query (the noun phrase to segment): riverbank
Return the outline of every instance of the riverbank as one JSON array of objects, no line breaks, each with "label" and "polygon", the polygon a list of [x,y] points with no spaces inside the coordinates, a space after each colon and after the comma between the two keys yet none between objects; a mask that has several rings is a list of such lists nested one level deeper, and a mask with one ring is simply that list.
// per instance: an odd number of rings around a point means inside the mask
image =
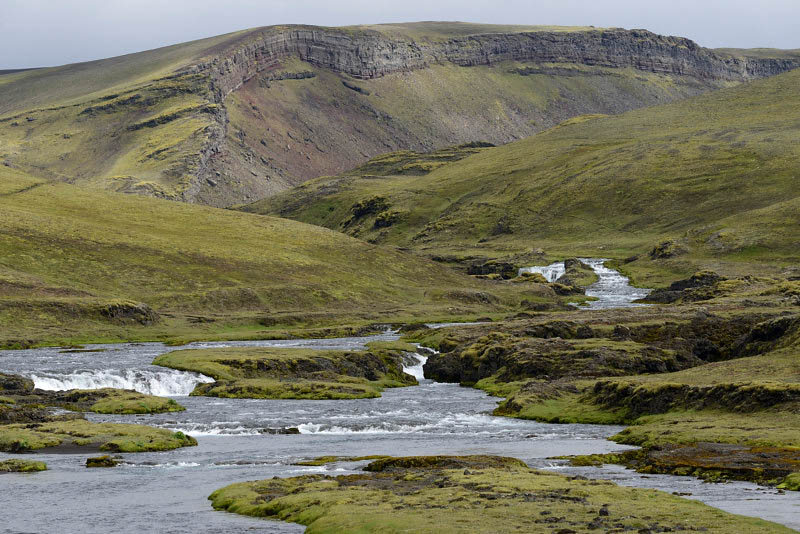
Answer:
[{"label": "riverbank", "polygon": [[[551,424],[489,415],[499,399],[478,390],[421,379],[418,387],[386,389],[378,398],[341,400],[232,399],[217,397],[187,396],[201,379],[197,375],[149,366],[158,355],[176,350],[159,344],[94,346],[103,352],[61,354],[57,349],[0,352],[0,365],[45,377],[52,385],[118,379],[150,391],[170,389],[183,392],[177,400],[187,411],[144,416],[148,425],[198,438],[198,447],[170,451],[123,454],[117,467],[94,474],[85,467],[86,452],[38,452],[36,458],[46,462],[50,470],[33,475],[40,481],[34,483],[20,475],[12,475],[13,501],[0,494],[0,506],[12,510],[27,499],[39,498],[43,509],[35,518],[19,513],[9,528],[25,531],[43,531],[57,516],[66,530],[91,522],[90,532],[125,532],[120,527],[145,529],[154,521],[177,533],[211,532],[234,529],[270,532],[303,532],[300,526],[213,512],[205,503],[206,496],[222,486],[247,480],[315,474],[357,474],[361,464],[346,461],[320,466],[297,466],[321,456],[362,457],[376,455],[453,455],[490,454],[515,457],[540,468],[566,469],[557,461],[546,459],[555,453],[577,455],[619,453],[630,448],[605,439],[623,430],[622,426]],[[762,517],[800,528],[800,517],[793,515],[795,494],[778,495],[763,488],[745,488],[735,483],[724,486],[693,484],[680,477],[664,477],[659,490],[694,493],[692,498],[710,501],[720,509]],[[339,339],[271,341],[193,344],[192,348],[222,348],[239,345],[287,349],[291,347],[349,351],[363,349],[377,338],[345,338]],[[630,471],[615,475],[621,485],[646,486],[655,482]],[[130,416],[90,414],[86,416],[92,423],[121,423]],[[591,470],[581,474],[590,478],[605,477],[606,470],[595,468],[569,468]],[[115,487],[137,487],[136,493],[109,491]],[[41,484],[48,484],[47,496],[41,496]],[[73,523],[64,513],[76,509]],[[397,336],[382,335],[378,338],[389,342]],[[299,433],[278,433],[293,426]],[[741,500],[743,492],[753,501]],[[146,518],[138,511],[148,509]]]},{"label": "riverbank", "polygon": [[447,456],[378,459],[366,465],[363,473],[333,477],[317,475],[234,484],[216,491],[209,496],[215,509],[258,517],[272,517],[305,525],[309,532],[322,533],[351,532],[398,532],[489,533],[512,531],[574,533],[602,529],[614,531],[678,532],[699,531],[714,533],[745,532],[752,533],[789,533],[792,529],[760,520],[725,514],[705,505],[659,492],[624,488],[602,481],[590,481],[534,471],[517,459],[486,456],[447,457]]},{"label": "riverbank", "polygon": [[[585,463],[617,462],[647,473],[693,474],[708,480],[740,479],[794,489],[794,474],[800,471],[800,436],[793,430],[800,427],[800,366],[794,357],[800,340],[800,320],[796,315],[739,313],[714,315],[704,311],[689,317],[671,316],[664,308],[666,322],[641,322],[636,313],[611,324],[522,320],[503,324],[463,326],[442,331],[418,331],[413,338],[438,348],[442,353],[430,357],[424,368],[428,377],[473,386],[507,399],[493,411],[497,415],[557,423],[627,424],[628,428],[611,438],[615,442],[644,447],[641,453],[576,460]],[[678,313],[687,309],[683,306],[674,309]]]}]

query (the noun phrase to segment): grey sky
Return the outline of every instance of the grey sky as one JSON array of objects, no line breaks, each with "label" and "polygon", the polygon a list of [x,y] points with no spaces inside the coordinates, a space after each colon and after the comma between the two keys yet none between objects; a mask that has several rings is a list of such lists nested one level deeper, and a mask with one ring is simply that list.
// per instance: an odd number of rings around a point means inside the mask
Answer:
[{"label": "grey sky", "polygon": [[614,0],[392,0],[307,0],[0,0],[0,69],[55,65],[114,56],[263,25],[298,23],[336,26],[352,24],[430,20],[455,20],[492,23],[616,26],[630,28],[646,28],[658,33],[685,36],[707,47],[757,47],[800,48],[800,0]]}]

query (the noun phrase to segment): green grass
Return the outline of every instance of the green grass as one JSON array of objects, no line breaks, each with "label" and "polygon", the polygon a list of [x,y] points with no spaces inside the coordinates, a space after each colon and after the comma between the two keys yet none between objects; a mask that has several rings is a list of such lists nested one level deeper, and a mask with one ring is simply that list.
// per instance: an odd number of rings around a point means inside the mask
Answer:
[{"label": "green grass", "polygon": [[[49,183],[27,189],[38,180],[0,165],[0,324],[0,346],[28,346],[36,344],[127,339],[153,339],[186,336],[239,336],[266,337],[282,324],[300,329],[327,323],[366,324],[388,318],[468,316],[517,305],[527,290],[475,280],[396,249],[373,246],[329,230],[291,221],[153,199],[93,191],[65,184]],[[161,315],[155,317],[141,302]]]},{"label": "green grass", "polygon": [[463,22],[450,22],[426,21],[413,23],[362,25],[347,27],[343,29],[366,30],[373,30],[395,38],[408,38],[418,41],[435,41],[481,34],[498,33],[546,32],[575,32],[592,31],[597,28],[590,26],[558,26],[536,25],[514,25],[482,24]]},{"label": "green grass", "polygon": [[[504,257],[542,247],[548,260],[580,255],[623,259],[637,254],[638,260],[622,266],[640,284],[662,284],[706,267],[729,274],[780,273],[797,263],[799,247],[795,231],[800,193],[796,177],[798,110],[795,105],[800,70],[671,104],[634,111],[621,115],[567,123],[510,145],[489,149],[437,168],[422,176],[390,174],[378,177],[357,170],[337,177],[316,179],[292,191],[247,207],[249,211],[277,214],[345,231],[367,240],[407,247],[429,255]],[[404,214],[397,224],[376,228],[373,215],[356,225],[345,225],[356,203],[378,196],[384,198],[386,208]],[[677,240],[687,253],[653,261],[648,254],[657,245],[668,239]]]},{"label": "green grass", "polygon": [[588,532],[605,527],[637,531],[666,528],[676,533],[701,529],[711,533],[747,532],[751,533],[790,532],[788,528],[761,520],[729,514],[703,504],[655,491],[619,487],[608,481],[584,481],[532,470],[518,460],[489,457],[412,457],[378,460],[367,466],[368,473],[334,477],[316,475],[239,483],[217,490],[209,497],[215,509],[258,517],[277,519],[306,525],[308,534],[349,533],[441,532],[446,533],[543,532],[555,527],[554,532]]},{"label": "green grass", "polygon": [[133,424],[95,423],[80,419],[48,422],[38,424],[22,424],[0,425],[0,450],[6,452],[26,452],[55,447],[84,447],[113,452],[140,452],[161,451],[196,445],[197,441],[178,432],[174,433],[168,430]]},{"label": "green grass", "polygon": [[319,399],[346,399],[379,397],[383,388],[416,385],[416,380],[402,372],[401,351],[410,347],[395,343],[390,345],[372,344],[369,352],[346,352],[329,350],[242,348],[188,350],[170,352],[156,358],[153,364],[180,370],[198,372],[212,377],[218,382],[198,385],[191,394],[196,395],[242,398]]},{"label": "green grass", "polygon": [[47,466],[44,462],[16,459],[11,459],[9,460],[0,461],[0,473],[25,473],[38,472],[47,470]]},{"label": "green grass", "polygon": [[[184,411],[186,407],[182,406],[173,399],[143,394],[137,392],[121,390],[110,390],[108,396],[99,399],[91,405],[90,410],[95,413],[112,414],[148,414]],[[98,390],[89,390],[90,394],[97,395]],[[109,390],[99,390],[104,392]]]}]

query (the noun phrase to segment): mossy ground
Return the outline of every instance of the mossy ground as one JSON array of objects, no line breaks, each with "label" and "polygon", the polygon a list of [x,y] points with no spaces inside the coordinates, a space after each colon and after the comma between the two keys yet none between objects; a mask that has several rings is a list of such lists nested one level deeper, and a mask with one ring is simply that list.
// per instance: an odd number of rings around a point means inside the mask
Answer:
[{"label": "mossy ground", "polygon": [[790,532],[790,529],[761,520],[732,515],[703,504],[655,491],[619,487],[609,482],[580,480],[531,470],[519,460],[488,457],[414,457],[378,460],[367,466],[368,473],[335,477],[317,475],[234,484],[216,491],[209,497],[215,509],[300,523],[307,526],[307,532],[317,534],[339,532],[365,533],[372,532],[452,532],[487,533],[521,531],[586,533],[603,529],[609,530],[693,532],[699,530],[722,533],[735,532],[768,533]]},{"label": "mossy ground", "polygon": [[0,461],[0,473],[25,473],[45,471],[48,468],[44,462],[16,459],[12,459],[8,460]]},{"label": "mossy ground", "polygon": [[323,229],[290,221],[154,199],[91,191],[66,184],[48,184],[0,164],[0,254],[4,258],[0,276],[0,347],[25,347],[43,344],[72,344],[95,341],[213,338],[261,338],[332,325],[401,321],[414,317],[434,320],[513,310],[532,290],[476,280],[416,256],[393,249],[378,247]]},{"label": "mossy ground", "polygon": [[192,395],[247,398],[344,399],[379,397],[383,388],[416,385],[416,380],[402,371],[402,350],[414,347],[403,343],[373,343],[370,351],[354,351],[350,352],[306,349],[239,348],[174,351],[157,357],[153,364],[186,371],[198,372],[215,378],[215,383],[197,385]]},{"label": "mossy ground", "polygon": [[161,451],[196,445],[196,440],[182,433],[135,424],[94,423],[82,419],[74,419],[65,421],[56,421],[41,423],[0,425],[0,450],[7,452],[26,452],[49,448],[63,448],[68,449],[85,447],[89,450],[100,450],[114,452],[138,452]]},{"label": "mossy ground", "polygon": [[89,411],[105,414],[150,414],[182,411],[186,409],[173,399],[144,394],[129,390],[122,390],[110,388],[105,388],[97,390],[73,390],[69,392],[69,399],[62,395],[59,402],[73,404],[78,407],[86,403],[90,404]]},{"label": "mossy ground", "polygon": [[644,456],[606,458],[605,461],[629,465],[643,472],[695,475],[709,480],[741,479],[793,488],[791,480],[786,477],[800,470],[800,411],[798,405],[797,363],[795,355],[779,351],[759,356],[703,365],[675,373],[574,382],[560,390],[526,382],[504,384],[502,388],[486,382],[487,390],[510,396],[496,410],[496,414],[557,423],[628,424],[626,429],[610,438],[619,443],[644,447]]},{"label": "mossy ground", "polygon": [[[645,456],[622,462],[647,472],[693,474],[712,480],[735,478],[775,484],[800,469],[800,364],[796,358],[800,339],[800,320],[796,314],[772,306],[737,309],[726,298],[706,303],[701,313],[689,314],[692,304],[626,310],[564,314],[556,321],[551,314],[435,330],[418,329],[408,333],[408,338],[437,348],[442,353],[431,356],[425,366],[427,376],[480,388],[493,395],[507,398],[495,410],[494,414],[553,423],[622,424],[631,426],[611,438],[620,443],[644,447]],[[744,291],[762,295],[765,303],[776,294],[759,283]]]}]

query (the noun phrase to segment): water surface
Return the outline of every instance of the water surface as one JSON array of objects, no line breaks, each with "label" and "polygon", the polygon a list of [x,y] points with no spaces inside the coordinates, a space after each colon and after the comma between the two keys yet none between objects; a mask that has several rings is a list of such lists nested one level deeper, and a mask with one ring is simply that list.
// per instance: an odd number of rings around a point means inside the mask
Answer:
[{"label": "water surface", "polygon": [[[327,455],[354,456],[378,454],[394,455],[491,454],[517,457],[536,467],[569,471],[561,462],[546,459],[556,455],[602,453],[627,449],[605,439],[623,427],[590,425],[555,425],[491,416],[498,400],[480,391],[422,379],[421,386],[386,390],[381,398],[333,401],[226,399],[172,395],[188,409],[184,412],[142,416],[87,415],[93,421],[136,422],[182,431],[197,437],[200,446],[159,453],[123,454],[124,464],[114,469],[88,469],[83,466],[89,454],[35,454],[51,468],[44,473],[3,475],[0,496],[0,533],[41,532],[123,533],[128,532],[220,533],[241,531],[286,533],[303,531],[305,527],[212,511],[206,497],[214,490],[234,482],[314,473],[347,474],[364,464],[348,462],[319,467],[293,466],[296,461]],[[63,353],[54,348],[0,352],[0,370],[37,377],[38,386],[75,387],[89,382],[98,387],[121,384],[143,391],[186,392],[205,377],[191,373],[171,372],[149,365],[155,355],[177,349],[154,343],[92,346],[106,351],[94,353]],[[738,484],[712,485],[683,477],[645,477],[621,468],[579,468],[588,476],[610,478],[623,485],[693,492],[693,497],[723,509],[777,521],[796,528],[800,527],[800,494],[779,495],[773,490]],[[388,333],[378,337],[319,340],[199,343],[190,347],[265,346],[359,349],[372,339],[397,339]],[[300,429],[297,435],[275,435],[266,432],[291,427]],[[406,369],[422,378],[421,361]]]}]

